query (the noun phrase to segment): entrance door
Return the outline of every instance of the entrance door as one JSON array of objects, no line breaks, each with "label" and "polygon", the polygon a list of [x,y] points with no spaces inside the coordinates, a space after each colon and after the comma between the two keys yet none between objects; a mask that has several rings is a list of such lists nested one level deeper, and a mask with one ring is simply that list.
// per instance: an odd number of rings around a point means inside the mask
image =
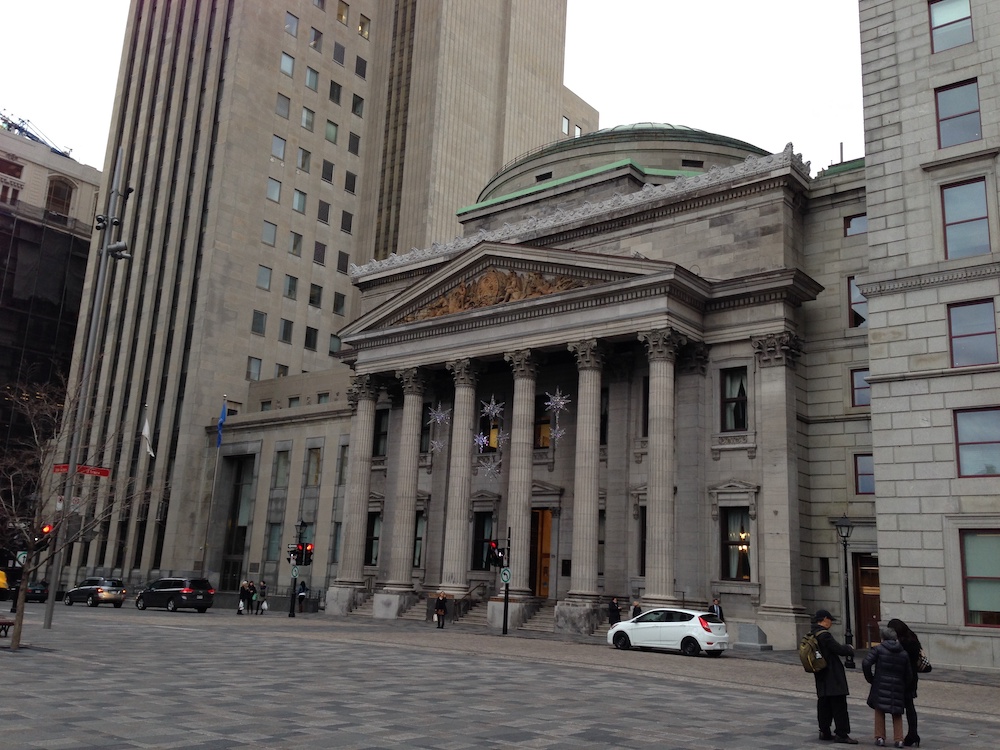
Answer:
[{"label": "entrance door", "polygon": [[858,647],[872,647],[879,642],[880,598],[879,565],[877,556],[866,554],[853,554],[855,589],[855,600],[857,616],[856,643]]},{"label": "entrance door", "polygon": [[532,588],[532,594],[538,597],[549,598],[550,569],[551,564],[550,553],[552,518],[552,512],[548,509],[532,510],[529,581]]}]

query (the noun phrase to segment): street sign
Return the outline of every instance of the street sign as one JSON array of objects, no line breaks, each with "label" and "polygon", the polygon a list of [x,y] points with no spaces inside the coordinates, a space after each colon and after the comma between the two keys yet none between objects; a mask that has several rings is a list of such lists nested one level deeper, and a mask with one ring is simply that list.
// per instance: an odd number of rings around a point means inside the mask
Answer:
[{"label": "street sign", "polygon": [[501,569],[500,576],[502,582],[506,584],[510,582],[511,578],[511,573],[510,568],[506,567]]},{"label": "street sign", "polygon": [[297,544],[293,543],[291,543],[285,546],[288,551],[296,551],[297,549]]},{"label": "street sign", "polygon": [[[85,465],[78,465],[77,470],[77,474],[90,475],[88,476],[110,477],[110,469],[102,467],[98,467]],[[55,464],[53,467],[53,473],[68,473],[69,464]]]},{"label": "street sign", "polygon": [[16,555],[16,564],[21,567],[25,565],[27,558],[27,551],[19,551]]},{"label": "street sign", "polygon": [[291,576],[293,579],[297,579],[299,571],[298,572],[298,567],[297,565],[293,565],[291,571]]}]

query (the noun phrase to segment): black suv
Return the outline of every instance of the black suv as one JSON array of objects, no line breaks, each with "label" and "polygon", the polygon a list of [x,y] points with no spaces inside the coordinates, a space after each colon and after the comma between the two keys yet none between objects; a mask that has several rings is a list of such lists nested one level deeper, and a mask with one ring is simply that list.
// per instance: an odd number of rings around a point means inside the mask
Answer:
[{"label": "black suv", "polygon": [[150,607],[165,607],[169,612],[182,608],[193,608],[202,614],[213,605],[215,590],[206,578],[171,578],[158,579],[139,591],[136,598],[136,606],[140,611]]},{"label": "black suv", "polygon": [[127,593],[121,578],[90,577],[85,579],[75,587],[67,591],[63,599],[64,603],[68,606],[76,602],[84,602],[91,607],[95,607],[102,603],[112,603],[115,608],[120,608],[125,600]]}]

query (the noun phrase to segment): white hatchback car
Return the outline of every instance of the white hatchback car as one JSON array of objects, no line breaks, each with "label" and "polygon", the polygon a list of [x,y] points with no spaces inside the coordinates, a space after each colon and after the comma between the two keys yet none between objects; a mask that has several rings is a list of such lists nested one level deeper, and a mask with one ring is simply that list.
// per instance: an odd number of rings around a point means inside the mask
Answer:
[{"label": "white hatchback car", "polygon": [[635,618],[617,623],[610,628],[607,635],[608,644],[626,650],[633,647],[642,648],[677,650],[688,656],[696,656],[701,650],[710,656],[717,657],[730,647],[726,624],[714,614],[696,610],[660,608],[647,611]]}]

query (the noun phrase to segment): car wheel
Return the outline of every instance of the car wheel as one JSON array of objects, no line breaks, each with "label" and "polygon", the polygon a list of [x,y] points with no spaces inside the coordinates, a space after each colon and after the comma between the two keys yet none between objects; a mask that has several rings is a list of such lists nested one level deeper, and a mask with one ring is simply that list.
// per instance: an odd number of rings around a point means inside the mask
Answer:
[{"label": "car wheel", "polygon": [[121,608],[123,603],[124,602],[116,602],[113,604],[114,608]]},{"label": "car wheel", "polygon": [[136,605],[137,609],[142,610],[146,610],[146,605],[145,601],[142,597],[138,597],[136,601]]},{"label": "car wheel", "polygon": [[690,637],[683,640],[681,646],[681,652],[686,656],[697,656],[700,650],[699,645],[695,639]]},{"label": "car wheel", "polygon": [[721,657],[723,652],[721,650],[719,651],[706,651],[706,654],[710,657],[714,658],[718,658]]},{"label": "car wheel", "polygon": [[87,607],[97,607],[99,602],[97,600],[93,595],[89,595],[86,600]]},{"label": "car wheel", "polygon": [[196,610],[200,613],[205,613],[207,610],[208,609],[204,607],[200,607]]},{"label": "car wheel", "polygon": [[177,611],[177,606],[172,598],[167,601],[166,605],[166,609],[171,612]]},{"label": "car wheel", "polygon": [[613,644],[617,649],[624,650],[630,649],[631,645],[630,640],[627,634],[623,632],[619,632],[614,635],[613,640]]},{"label": "car wheel", "polygon": [[64,597],[64,604],[68,606],[72,606],[73,602],[69,594],[67,593]]}]

